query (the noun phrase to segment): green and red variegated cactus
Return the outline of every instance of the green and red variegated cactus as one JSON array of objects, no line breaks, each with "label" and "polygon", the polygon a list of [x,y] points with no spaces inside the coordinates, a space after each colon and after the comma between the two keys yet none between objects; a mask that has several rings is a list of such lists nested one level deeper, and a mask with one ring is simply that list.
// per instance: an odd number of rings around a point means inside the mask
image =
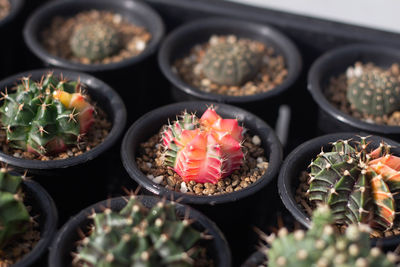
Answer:
[{"label": "green and red variegated cactus", "polygon": [[348,225],[352,223],[366,223],[377,229],[387,230],[391,228],[395,219],[396,209],[394,195],[400,190],[400,158],[392,155],[389,152],[390,146],[384,143],[372,152],[368,152],[368,144],[365,138],[362,137],[360,142],[354,145],[349,141],[338,141],[333,143],[333,149],[329,152],[321,152],[314,161],[310,164],[311,169],[308,194],[309,200],[313,201],[326,203],[331,207],[336,223]]},{"label": "green and red variegated cactus", "polygon": [[166,128],[162,135],[162,141],[165,148],[164,161],[165,165],[175,170],[185,182],[192,181],[203,183],[217,183],[220,179],[229,175],[234,171],[240,168],[243,161],[243,154],[241,146],[243,128],[239,126],[237,119],[222,119],[213,108],[208,108],[199,120],[194,114],[184,113],[181,117]]},{"label": "green and red variegated cactus", "polygon": [[0,109],[1,117],[1,122],[7,133],[7,141],[14,147],[38,154],[50,154],[59,153],[65,151],[68,145],[76,145],[82,134],[86,134],[94,120],[93,115],[94,107],[87,102],[81,92],[81,83],[78,81],[68,81],[62,78],[58,79],[50,72],[38,82],[32,81],[28,76],[21,79],[22,82],[16,86],[16,92],[8,93],[6,89],[2,94],[3,104]]}]

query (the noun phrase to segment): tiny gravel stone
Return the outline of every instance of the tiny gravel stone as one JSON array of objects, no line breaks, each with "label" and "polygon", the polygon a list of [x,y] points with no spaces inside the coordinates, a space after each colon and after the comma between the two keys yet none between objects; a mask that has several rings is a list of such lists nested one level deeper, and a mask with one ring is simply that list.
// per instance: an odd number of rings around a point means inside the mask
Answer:
[{"label": "tiny gravel stone", "polygon": [[185,182],[182,182],[181,184],[180,191],[183,193],[187,193],[188,189]]},{"label": "tiny gravel stone", "polygon": [[146,162],[147,167],[150,168],[152,167],[152,164],[150,162]]},{"label": "tiny gravel stone", "polygon": [[156,184],[160,184],[163,180],[164,178],[164,176],[161,175],[156,177],[153,179],[153,182],[158,183]]},{"label": "tiny gravel stone", "polygon": [[261,140],[259,136],[255,135],[254,137],[253,135],[252,142],[254,145],[260,145],[261,144]]}]

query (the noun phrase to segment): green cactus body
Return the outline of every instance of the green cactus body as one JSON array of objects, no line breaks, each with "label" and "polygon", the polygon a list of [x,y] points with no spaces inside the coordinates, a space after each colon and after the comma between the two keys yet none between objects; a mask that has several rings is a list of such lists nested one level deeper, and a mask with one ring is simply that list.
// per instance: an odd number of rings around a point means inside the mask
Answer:
[{"label": "green cactus body", "polygon": [[202,233],[194,229],[188,219],[181,220],[177,217],[174,203],[169,203],[159,202],[149,210],[143,206],[135,196],[131,196],[126,206],[119,212],[114,212],[107,208],[103,213],[93,214],[94,225],[89,236],[83,239],[80,243],[74,262],[87,266],[102,266],[107,267],[116,266],[120,267],[137,266],[192,266],[200,250],[195,244],[203,237]]},{"label": "green cactus body", "polygon": [[30,221],[30,216],[23,202],[23,196],[21,190],[22,177],[12,175],[8,172],[6,168],[1,168],[0,171],[0,250],[14,237],[25,232],[27,228]]},{"label": "green cactus body", "polygon": [[262,61],[262,55],[247,45],[237,42],[233,43],[225,42],[226,43],[211,44],[205,53],[201,61],[202,69],[205,76],[213,82],[223,85],[240,85],[254,77],[260,69]]},{"label": "green cactus body", "polygon": [[77,26],[70,39],[70,46],[72,51],[76,57],[82,58],[86,58],[92,61],[97,61],[113,55],[119,51],[121,47],[121,41],[117,30],[113,27],[109,25],[103,23],[97,22],[98,23],[79,25]]},{"label": "green cactus body", "polygon": [[321,266],[332,267],[349,267],[354,266],[359,267],[363,266],[378,267],[384,267],[395,266],[394,262],[396,257],[392,254],[385,255],[377,248],[371,248],[369,238],[369,227],[365,225],[350,225],[346,230],[345,235],[338,234],[331,225],[335,220],[330,210],[326,205],[318,208],[314,213],[311,227],[309,231],[298,230],[289,234],[285,227],[278,232],[278,236],[272,235],[264,238],[269,244],[271,248],[262,248],[268,259],[268,267],[317,267]]},{"label": "green cactus body", "polygon": [[399,191],[400,179],[398,172],[399,167],[392,164],[400,159],[388,153],[389,147],[383,144],[375,151],[371,153],[367,153],[367,146],[366,139],[362,138],[360,143],[354,147],[347,141],[340,141],[333,143],[333,149],[329,152],[321,152],[314,161],[310,164],[311,169],[308,194],[309,200],[319,203],[325,203],[330,206],[336,223],[348,225],[354,223],[364,223],[369,224],[373,227],[385,230],[392,228],[395,216],[395,204],[393,193]]},{"label": "green cactus body", "polygon": [[348,79],[347,99],[354,108],[361,112],[368,114],[368,115],[379,116],[387,115],[400,108],[400,85],[398,79],[388,71],[363,71],[362,73]]}]

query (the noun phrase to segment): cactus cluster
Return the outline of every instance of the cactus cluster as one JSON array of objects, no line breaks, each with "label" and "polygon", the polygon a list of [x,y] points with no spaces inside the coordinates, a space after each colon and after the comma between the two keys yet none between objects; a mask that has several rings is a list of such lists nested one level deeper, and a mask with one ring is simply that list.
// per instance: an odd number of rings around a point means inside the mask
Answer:
[{"label": "cactus cluster", "polygon": [[239,126],[237,119],[222,119],[213,108],[208,108],[199,120],[194,114],[189,114],[186,112],[166,128],[162,135],[162,141],[165,149],[164,156],[164,164],[169,167],[174,169],[177,174],[186,182],[193,181],[200,183],[217,183],[220,179],[229,175],[234,171],[240,168],[244,157],[241,145],[243,138],[243,128]]},{"label": "cactus cluster", "polygon": [[334,219],[337,224],[349,225],[353,223],[365,223],[376,229],[385,230],[392,228],[396,214],[396,209],[395,196],[400,188],[400,158],[392,155],[389,152],[390,146],[382,142],[377,149],[370,151],[366,137],[361,137],[359,142],[352,142],[348,140],[333,142],[331,152],[326,152],[322,151],[310,165],[311,169],[309,184],[309,188],[307,192],[308,197],[311,202],[321,203],[325,203],[331,207]]},{"label": "cactus cluster", "polygon": [[21,79],[21,83],[17,85],[15,93],[8,93],[7,89],[1,93],[4,103],[0,108],[1,118],[1,122],[7,134],[7,141],[14,147],[37,154],[48,154],[59,153],[66,150],[68,145],[76,145],[80,139],[89,129],[94,120],[93,116],[94,108],[85,100],[85,96],[81,92],[81,83],[78,81],[68,81],[62,78],[58,79],[51,73],[42,77],[41,81],[37,82],[32,81],[28,76]]},{"label": "cactus cluster", "polygon": [[121,47],[121,39],[117,30],[112,26],[101,22],[97,22],[92,24],[83,24],[77,25],[74,31],[71,36],[70,41],[70,46],[73,53],[76,57],[82,58],[86,58],[92,61],[97,61],[113,55],[119,51]]},{"label": "cactus cluster", "polygon": [[321,206],[314,211],[311,229],[306,232],[303,230],[297,230],[293,233],[289,233],[286,228],[280,229],[277,235],[273,234],[269,236],[262,235],[262,238],[269,244],[270,248],[264,247],[262,249],[268,260],[267,266],[272,267],[308,267],[312,266],[341,267],[348,267],[352,266],[359,267],[386,267],[395,266],[398,257],[392,253],[384,254],[377,248],[370,248],[369,234],[370,228],[366,225],[361,224],[359,225],[352,224],[346,230],[345,234],[336,233],[334,228],[331,224],[335,221],[328,206]]},{"label": "cactus cluster", "polygon": [[135,195],[131,195],[125,207],[119,213],[107,208],[101,213],[93,213],[90,217],[94,220],[94,224],[89,235],[80,241],[77,252],[73,262],[79,266],[102,266],[107,267],[116,266],[120,267],[139,266],[193,266],[198,256],[202,254],[202,249],[197,244],[199,240],[209,238],[209,236],[197,230],[191,225],[193,221],[187,218],[180,219],[176,213],[176,203],[161,201],[149,209],[142,205],[139,199]]},{"label": "cactus cluster", "polygon": [[239,41],[234,42],[220,42],[215,44],[211,43],[207,49],[201,61],[201,64],[204,75],[210,80],[218,84],[238,86],[251,79],[257,74],[261,66],[262,60],[262,56],[254,48]]},{"label": "cactus cluster", "polygon": [[388,70],[375,69],[371,70],[364,69],[357,64],[355,68],[350,68],[347,72],[348,79],[347,82],[348,86],[347,91],[347,98],[349,102],[355,109],[368,115],[377,116],[382,116],[387,115],[400,108],[400,85],[399,78],[394,75]]},{"label": "cactus cluster", "polygon": [[10,174],[6,168],[2,167],[0,170],[0,250],[4,248],[11,239],[25,232],[28,228],[31,218],[27,209],[23,202],[23,195],[21,185],[24,177]]}]

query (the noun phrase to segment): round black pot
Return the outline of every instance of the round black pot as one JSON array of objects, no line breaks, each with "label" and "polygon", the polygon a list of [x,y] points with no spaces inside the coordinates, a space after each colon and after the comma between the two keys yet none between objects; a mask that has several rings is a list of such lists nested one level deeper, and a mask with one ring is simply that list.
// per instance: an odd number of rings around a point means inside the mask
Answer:
[{"label": "round black pot", "polygon": [[40,235],[40,239],[31,252],[26,255],[12,267],[24,267],[31,266],[34,264],[44,263],[45,256],[56,232],[58,216],[56,207],[53,200],[43,187],[42,187],[37,183],[31,180],[23,181],[22,187],[25,194],[25,204],[33,208],[30,213],[34,216],[38,215],[35,220],[39,225]]},{"label": "round black pot", "polygon": [[[81,82],[87,85],[86,91],[90,96],[105,112],[108,118],[112,123],[112,127],[110,132],[103,142],[94,148],[78,156],[60,160],[46,161],[32,160],[13,157],[0,151],[0,160],[20,171],[28,170],[30,174],[36,174],[47,191],[53,196],[60,211],[61,222],[81,209],[89,204],[107,197],[109,193],[107,186],[109,183],[107,173],[115,171],[115,169],[101,168],[99,166],[107,166],[109,159],[112,155],[108,152],[111,148],[116,146],[119,139],[125,127],[126,119],[126,111],[123,101],[115,91],[105,83],[90,75],[84,73],[55,69],[54,73],[57,77],[62,73],[65,78],[76,80],[80,78]],[[24,76],[31,76],[31,79],[38,81],[42,75],[47,73],[50,69],[40,69],[17,74],[10,77],[0,82],[0,90],[4,90],[6,87],[12,88],[19,79]],[[93,190],[93,181],[100,185],[96,190]],[[78,198],[71,198],[72,192],[81,196]],[[93,191],[91,194],[87,194],[88,191]]]},{"label": "round black pot", "polygon": [[242,267],[256,267],[263,266],[262,264],[266,261],[266,257],[265,256],[262,252],[258,251],[257,251],[250,255],[250,256],[242,265]]},{"label": "round black pot", "polygon": [[[125,135],[121,149],[121,155],[124,166],[130,176],[149,193],[165,197],[169,199],[181,199],[182,203],[189,204],[203,212],[220,226],[227,237],[233,251],[235,264],[241,262],[250,252],[257,237],[252,227],[263,224],[268,217],[266,209],[273,210],[279,201],[274,184],[282,159],[282,148],[274,132],[264,121],[252,114],[242,109],[230,105],[207,102],[198,101],[194,102],[181,102],[165,106],[152,111],[144,115],[131,126]],[[232,193],[213,196],[200,196],[185,194],[169,190],[162,186],[153,182],[142,173],[136,163],[136,159],[140,143],[145,141],[159,131],[161,126],[174,119],[185,110],[201,115],[210,105],[214,105],[218,113],[224,118],[237,118],[251,133],[259,136],[270,166],[263,177],[249,187]],[[271,203],[270,207],[266,208],[261,203]]]},{"label": "round black pot", "polygon": [[[79,229],[84,230],[91,224],[91,220],[88,217],[93,211],[100,212],[106,207],[110,207],[113,211],[119,211],[126,205],[126,201],[123,197],[119,197],[100,202],[88,207],[72,218],[60,229],[51,247],[49,259],[49,266],[58,267],[71,266],[72,259],[71,254],[76,247],[76,242],[81,239],[78,232]],[[213,240],[208,243],[207,248],[208,255],[214,260],[215,266],[227,267],[231,266],[231,254],[227,243],[224,236],[215,224],[205,216],[199,212],[185,205],[177,204],[177,212],[180,216],[184,216],[186,211],[189,210],[189,218],[195,220],[194,227],[202,230],[206,230],[209,235],[213,236]],[[150,208],[160,201],[159,198],[148,196],[138,196],[145,207]]]},{"label": "round black pot", "polygon": [[[302,144],[292,151],[286,158],[281,168],[278,180],[278,186],[279,194],[285,206],[294,217],[298,221],[304,226],[308,228],[310,227],[311,219],[303,210],[301,206],[296,203],[295,198],[295,193],[299,183],[299,176],[302,171],[306,171],[311,160],[315,158],[320,152],[323,147],[325,152],[331,147],[330,143],[341,140],[351,139],[355,141],[360,141],[359,133],[336,133],[318,137],[310,140]],[[384,137],[372,135],[368,139],[372,148],[377,148],[382,140],[392,146],[391,151],[394,155],[400,155],[400,144],[390,139]],[[377,239],[372,239],[374,244],[382,245],[384,249],[395,248],[400,242],[400,236]]]},{"label": "round black pot", "polygon": [[[273,123],[275,122],[279,105],[286,100],[284,96],[293,85],[297,79],[301,71],[302,63],[301,57],[298,50],[292,41],[273,27],[246,21],[236,19],[224,18],[207,18],[188,23],[176,29],[167,36],[161,46],[158,55],[158,62],[162,72],[172,84],[172,96],[175,101],[202,100],[232,104],[237,105],[248,110]],[[288,71],[288,75],[283,83],[272,90],[267,92],[248,96],[230,96],[204,92],[184,82],[172,69],[173,62],[189,53],[190,49],[195,45],[207,42],[212,34],[223,35],[233,34],[239,37],[246,38],[259,41],[274,48],[276,52],[283,55]]]},{"label": "round black pot", "polygon": [[339,75],[346,72],[346,69],[357,61],[364,63],[371,62],[380,67],[389,67],[391,64],[400,62],[400,50],[398,49],[379,45],[367,44],[354,44],[338,48],[328,52],[323,55],[314,62],[308,74],[308,89],[318,106],[318,127],[323,133],[346,132],[352,131],[370,133],[384,136],[400,141],[400,126],[393,126],[379,125],[362,121],[351,116],[343,112],[330,103],[326,97],[324,92],[328,85],[331,77]]}]

